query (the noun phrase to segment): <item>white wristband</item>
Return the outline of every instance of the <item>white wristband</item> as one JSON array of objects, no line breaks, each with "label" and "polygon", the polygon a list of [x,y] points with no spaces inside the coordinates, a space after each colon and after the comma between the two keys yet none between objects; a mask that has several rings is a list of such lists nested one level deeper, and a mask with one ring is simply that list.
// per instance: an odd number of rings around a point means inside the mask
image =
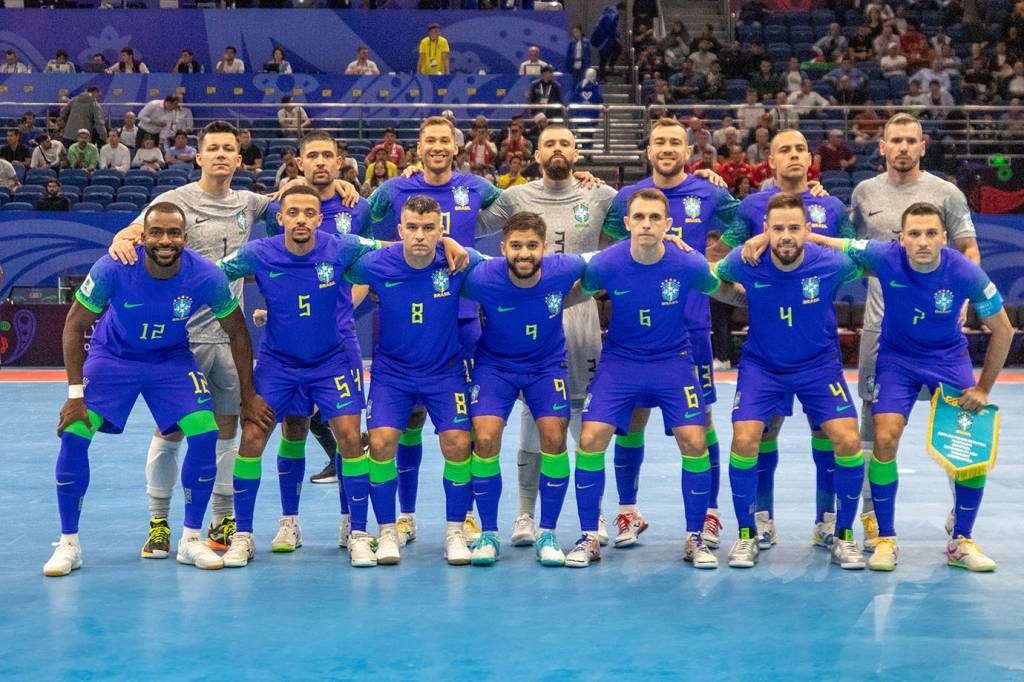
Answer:
[{"label": "white wristband", "polygon": [[74,385],[68,385],[68,399],[80,399],[84,398],[84,386],[81,384],[76,384]]}]

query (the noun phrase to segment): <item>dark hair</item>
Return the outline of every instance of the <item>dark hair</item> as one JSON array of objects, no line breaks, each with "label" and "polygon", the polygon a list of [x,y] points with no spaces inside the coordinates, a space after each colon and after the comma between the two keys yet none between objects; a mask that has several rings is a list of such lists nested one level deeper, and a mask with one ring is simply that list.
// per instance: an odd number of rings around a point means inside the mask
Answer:
[{"label": "dark hair", "polygon": [[502,228],[503,237],[506,238],[513,232],[518,231],[529,231],[534,233],[542,240],[546,240],[546,224],[542,217],[537,213],[526,211],[521,211],[513,214],[506,220]]},{"label": "dark hair", "polygon": [[420,215],[424,215],[430,213],[441,213],[440,207],[437,201],[430,197],[425,195],[415,195],[406,200],[402,207],[402,212],[408,212]]},{"label": "dark hair", "polygon": [[337,147],[337,144],[332,136],[326,132],[317,130],[308,133],[303,136],[300,142],[299,151],[300,155],[305,148],[309,143],[318,141],[329,142],[333,144]]},{"label": "dark hair", "polygon": [[389,133],[393,134],[397,136],[397,131],[396,129],[392,127],[387,127],[383,132],[385,135]]},{"label": "dark hair", "polygon": [[230,50],[236,53],[237,53],[237,48],[231,45],[227,45],[229,46],[226,46],[225,51]]},{"label": "dark hair", "polygon": [[928,202],[916,202],[908,207],[903,213],[901,217],[901,230],[905,227],[908,216],[924,216],[933,215],[939,218],[940,225],[944,226],[942,218],[942,214],[938,207]]},{"label": "dark hair", "polygon": [[143,224],[145,227],[148,223],[149,217],[152,213],[170,213],[177,214],[181,220],[183,229],[187,223],[187,219],[183,211],[178,205],[168,201],[160,201],[149,206],[143,216]]},{"label": "dark hair", "polygon": [[129,47],[126,47],[121,49],[121,53],[130,56],[134,58],[134,54],[133,49]]},{"label": "dark hair", "polygon": [[627,203],[627,214],[635,201],[643,199],[661,202],[667,215],[669,211],[669,206],[667,198],[660,190],[652,188],[645,188],[633,193],[630,197]]},{"label": "dark hair", "polygon": [[314,197],[319,203],[319,193],[314,189],[308,185],[304,184],[292,184],[279,196],[279,203],[282,208],[284,207],[286,197],[293,195],[306,195]]},{"label": "dark hair", "polygon": [[59,57],[58,58],[62,56],[66,59],[68,58],[68,54],[65,50],[61,49],[60,49],[56,51],[56,57]]},{"label": "dark hair", "polygon": [[288,104],[292,102],[293,100],[291,96],[286,96],[281,97],[281,103],[284,104]]},{"label": "dark hair", "polygon": [[191,50],[187,49],[183,49],[182,52],[184,54],[188,54],[189,56],[193,56],[193,52]]},{"label": "dark hair", "polygon": [[202,150],[204,138],[209,134],[220,133],[229,133],[234,135],[236,143],[240,146],[240,136],[239,131],[234,125],[222,120],[218,120],[208,124],[199,132],[198,139],[199,150]]},{"label": "dark hair", "polygon": [[803,213],[805,209],[802,198],[797,194],[785,192],[780,192],[771,198],[767,206],[765,214],[766,221],[771,211],[777,209],[797,208]]},{"label": "dark hair", "polygon": [[39,135],[34,140],[38,143],[36,144],[46,141],[50,139],[48,134],[44,132]]},{"label": "dark hair", "polygon": [[97,86],[90,86],[86,88],[86,92],[89,93],[94,93],[92,92],[98,93],[102,90]]}]

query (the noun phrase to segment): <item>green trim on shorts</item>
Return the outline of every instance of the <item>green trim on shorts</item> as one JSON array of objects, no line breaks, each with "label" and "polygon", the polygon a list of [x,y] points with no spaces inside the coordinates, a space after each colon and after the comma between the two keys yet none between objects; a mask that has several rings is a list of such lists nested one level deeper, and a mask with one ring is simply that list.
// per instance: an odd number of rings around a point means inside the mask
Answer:
[{"label": "green trim on shorts", "polygon": [[222,319],[226,317],[235,311],[239,306],[239,302],[238,298],[233,298],[231,302],[227,308],[223,310],[218,313],[214,313],[215,318]]},{"label": "green trim on shorts", "polygon": [[757,464],[758,460],[758,456],[756,454],[752,457],[746,457],[731,451],[729,459],[730,466],[734,467],[738,469],[746,470],[754,468]]},{"label": "green trim on shorts", "polygon": [[476,478],[488,478],[500,476],[500,464],[498,455],[488,458],[481,457],[474,451],[471,457],[471,475]]},{"label": "green trim on shorts", "polygon": [[835,461],[838,466],[849,468],[862,467],[864,463],[863,451],[859,451],[853,455],[842,457],[844,456],[835,456]]},{"label": "green trim on shorts", "polygon": [[636,432],[630,432],[624,436],[616,436],[615,441],[616,445],[624,447],[635,448],[644,447],[644,431],[638,431]]},{"label": "green trim on shorts", "polygon": [[419,428],[406,428],[399,439],[399,444],[407,446],[422,445],[422,435],[423,427]]},{"label": "green trim on shorts", "polygon": [[305,459],[305,440],[297,441],[289,440],[282,437],[280,441],[277,456],[286,459]]},{"label": "green trim on shorts", "polygon": [[578,449],[576,452],[575,464],[576,468],[580,470],[594,472],[605,470],[605,451],[593,452],[586,452]]},{"label": "green trim on shorts", "polygon": [[443,479],[458,484],[465,484],[470,482],[472,474],[471,467],[471,460],[467,458],[466,460],[459,462],[455,462],[445,459],[444,466]]},{"label": "green trim on shorts", "polygon": [[356,477],[364,475],[368,475],[369,469],[369,458],[366,454],[362,454],[355,458],[342,458],[342,477]]},{"label": "green trim on shorts", "polygon": [[396,460],[393,456],[390,460],[378,461],[369,458],[369,479],[371,483],[378,484],[386,483],[397,478]]},{"label": "green trim on shorts", "polygon": [[825,451],[830,451],[834,452],[834,444],[828,437],[822,438],[812,436],[812,448],[815,449]]},{"label": "green trim on shorts", "polygon": [[88,423],[79,420],[64,428],[64,432],[73,434],[87,440],[91,440],[95,434],[104,422],[103,418],[97,413],[92,410],[87,408],[87,413]]},{"label": "green trim on shorts", "polygon": [[777,439],[766,441],[761,441],[759,444],[759,453],[774,451],[778,451],[778,443]]},{"label": "green trim on shorts", "polygon": [[880,485],[885,485],[893,483],[898,480],[897,464],[895,459],[888,462],[881,462],[873,455],[868,468],[868,476],[870,483]]},{"label": "green trim on shorts", "polygon": [[568,478],[570,474],[570,464],[567,450],[562,452],[553,454],[541,452],[541,475],[556,479]]},{"label": "green trim on shorts", "polygon": [[257,480],[261,478],[261,467],[262,457],[243,457],[239,455],[235,459],[233,473],[234,477],[250,480]]},{"label": "green trim on shorts", "polygon": [[188,437],[218,431],[218,427],[212,411],[208,410],[200,410],[186,415],[177,422],[185,436]]},{"label": "green trim on shorts", "polygon": [[702,473],[710,470],[710,460],[708,451],[706,449],[702,455],[693,457],[681,455],[683,471],[690,473]]}]

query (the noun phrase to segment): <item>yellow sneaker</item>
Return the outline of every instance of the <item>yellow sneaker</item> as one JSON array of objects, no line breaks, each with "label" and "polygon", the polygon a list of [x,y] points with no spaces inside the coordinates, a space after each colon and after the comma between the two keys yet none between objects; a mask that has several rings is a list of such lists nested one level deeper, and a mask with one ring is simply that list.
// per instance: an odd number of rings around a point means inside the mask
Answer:
[{"label": "yellow sneaker", "polygon": [[963,568],[973,572],[992,572],[996,570],[996,563],[986,555],[982,551],[974,541],[961,535],[949,541],[947,545],[948,566]]},{"label": "yellow sneaker", "polygon": [[874,551],[879,535],[879,529],[876,517],[873,511],[860,514],[860,518],[864,529],[864,535],[863,552],[869,553]]},{"label": "yellow sneaker", "polygon": [[898,549],[895,537],[878,537],[875,544],[873,553],[867,562],[867,566],[870,570],[881,571],[893,571],[898,561]]},{"label": "yellow sneaker", "polygon": [[482,529],[472,512],[468,512],[464,521],[463,528],[464,534],[468,543],[472,544],[479,538],[482,532]]}]

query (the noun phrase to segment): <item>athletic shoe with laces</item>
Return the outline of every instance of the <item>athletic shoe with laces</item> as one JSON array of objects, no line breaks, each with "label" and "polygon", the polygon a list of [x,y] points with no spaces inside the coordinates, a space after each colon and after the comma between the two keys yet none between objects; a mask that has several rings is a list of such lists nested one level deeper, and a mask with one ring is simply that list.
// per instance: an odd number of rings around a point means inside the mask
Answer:
[{"label": "athletic shoe with laces", "polygon": [[231,544],[228,550],[222,557],[225,567],[244,567],[249,562],[254,559],[255,547],[252,533],[240,531],[236,531],[232,537]]},{"label": "athletic shoe with laces", "polygon": [[166,518],[154,518],[150,520],[150,528],[148,537],[146,542],[141,550],[141,557],[145,558],[166,559],[170,552],[170,546],[171,532]]},{"label": "athletic shoe with laces", "polygon": [[484,531],[476,541],[472,544],[471,560],[471,564],[475,566],[487,566],[492,565],[498,561],[500,557],[500,542],[496,532],[492,531]]},{"label": "athletic shoe with laces", "polygon": [[411,515],[403,515],[398,516],[396,523],[396,529],[400,548],[416,539],[416,532],[417,530],[415,517]]},{"label": "athletic shoe with laces", "polygon": [[301,529],[296,516],[282,516],[279,522],[279,530],[271,542],[271,551],[277,553],[283,553],[292,552],[302,546],[302,542]]},{"label": "athletic shoe with laces", "polygon": [[371,567],[376,566],[378,562],[373,545],[373,537],[364,531],[353,531],[349,536],[348,545],[348,549],[350,556],[350,562],[353,567]]},{"label": "athletic shoe with laces", "polygon": [[526,513],[520,513],[516,518],[513,524],[513,530],[511,538],[511,544],[518,547],[533,545],[537,538],[537,531],[533,515]]},{"label": "athletic shoe with laces", "polygon": [[207,544],[213,549],[224,551],[228,549],[230,545],[231,537],[236,530],[236,522],[233,516],[229,515],[224,517],[216,526],[211,523],[208,529]]},{"label": "athletic shoe with laces", "polygon": [[723,527],[718,510],[709,508],[705,518],[704,527],[702,534],[702,539],[707,546],[712,549],[717,549],[720,545],[720,537]]},{"label": "athletic shoe with laces", "polygon": [[336,470],[335,460],[332,457],[330,460],[320,472],[310,476],[310,482],[314,484],[333,484],[338,483],[339,479]]},{"label": "athletic shoe with laces", "polygon": [[639,511],[618,514],[615,521],[618,530],[618,534],[614,541],[614,547],[627,547],[635,544],[638,540],[638,536],[648,528],[648,524]]},{"label": "athletic shoe with laces", "polygon": [[472,543],[479,539],[482,532],[482,529],[471,510],[467,514],[463,526],[463,531],[468,543]]},{"label": "athletic shoe with laces", "polygon": [[944,526],[947,535],[951,539],[953,539],[953,535],[955,528],[956,515],[955,514],[955,508],[951,509],[947,516]]},{"label": "athletic shoe with laces", "polygon": [[755,520],[759,549],[764,550],[770,549],[778,540],[778,535],[775,526],[774,519],[770,517],[768,511],[760,511],[755,513]]},{"label": "athletic shoe with laces", "polygon": [[535,555],[538,562],[543,566],[556,567],[560,567],[566,565],[566,557],[559,544],[553,531],[547,530],[541,533],[535,543]]},{"label": "athletic shoe with laces", "polygon": [[718,560],[703,541],[701,537],[701,533],[689,533],[686,539],[684,547],[684,560],[693,563],[695,568],[704,569],[716,569],[718,566]]},{"label": "athletic shoe with laces", "polygon": [[863,570],[865,567],[865,559],[857,543],[851,530],[845,530],[843,538],[833,537],[831,548],[831,562],[846,570]]},{"label": "athletic shoe with laces", "polygon": [[456,529],[449,529],[446,534],[444,555],[449,565],[466,565],[470,563],[472,555],[467,543],[465,534],[462,528]]},{"label": "athletic shoe with laces", "polygon": [[870,553],[874,551],[879,535],[879,529],[876,517],[874,511],[871,511],[860,514],[860,519],[862,523],[864,531],[863,552]]},{"label": "athletic shoe with laces", "polygon": [[898,548],[895,537],[878,537],[874,545],[874,551],[867,561],[867,566],[870,570],[879,571],[893,571],[898,562]]},{"label": "athletic shoe with laces", "polygon": [[400,561],[399,543],[397,532],[394,526],[390,525],[381,529],[376,548],[376,560],[378,565],[397,565]]},{"label": "athletic shoe with laces", "polygon": [[607,522],[605,517],[602,513],[599,517],[597,537],[600,546],[607,546],[609,542],[609,536],[607,528]]},{"label": "athletic shoe with laces", "polygon": [[587,567],[592,563],[601,561],[600,546],[600,542],[594,533],[584,533],[576,543],[573,548],[565,557],[564,565],[568,567],[579,568],[583,568]]},{"label": "athletic shoe with laces", "polygon": [[996,562],[982,552],[974,540],[961,535],[947,543],[947,562],[949,566],[963,568],[973,572],[991,572],[996,570]]},{"label": "athletic shoe with laces", "polygon": [[200,533],[196,532],[179,538],[176,560],[180,563],[187,565],[192,565],[205,570],[215,570],[224,568],[224,562],[202,538]]},{"label": "athletic shoe with laces", "polygon": [[349,514],[343,514],[340,521],[339,530],[338,546],[342,548],[347,547],[349,536],[351,532],[351,518]]},{"label": "athletic shoe with laces", "polygon": [[55,549],[49,560],[44,565],[43,570],[44,576],[57,577],[68,575],[74,570],[81,568],[83,564],[80,544],[75,541],[62,539],[54,544]]},{"label": "athletic shoe with laces", "polygon": [[812,533],[812,543],[818,547],[827,548],[831,546],[834,539],[836,514],[832,512],[826,512],[823,516],[823,521],[815,523]]},{"label": "athletic shoe with laces", "polygon": [[751,568],[758,562],[759,548],[757,538],[752,535],[749,528],[740,530],[741,535],[734,543],[728,555],[728,566],[738,568]]}]

